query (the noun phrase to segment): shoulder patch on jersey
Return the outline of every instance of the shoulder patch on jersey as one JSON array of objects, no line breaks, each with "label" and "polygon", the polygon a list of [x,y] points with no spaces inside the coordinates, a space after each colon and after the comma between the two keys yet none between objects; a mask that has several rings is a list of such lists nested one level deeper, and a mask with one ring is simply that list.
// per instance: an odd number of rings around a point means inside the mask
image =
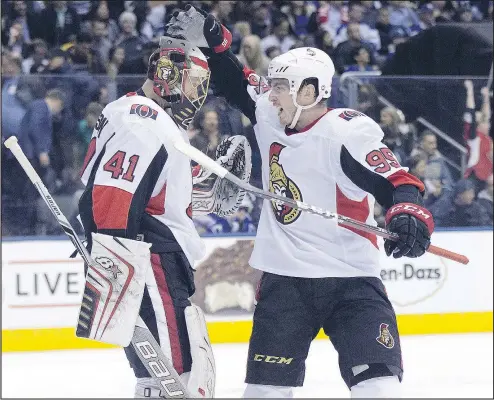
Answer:
[{"label": "shoulder patch on jersey", "polygon": [[341,118],[347,121],[349,121],[354,118],[362,116],[364,116],[366,115],[362,113],[354,110],[346,110],[344,111],[338,115]]},{"label": "shoulder patch on jersey", "polygon": [[143,118],[150,118],[154,120],[156,120],[158,115],[158,112],[152,108],[146,105],[140,104],[132,104],[130,111],[130,114],[135,114]]}]

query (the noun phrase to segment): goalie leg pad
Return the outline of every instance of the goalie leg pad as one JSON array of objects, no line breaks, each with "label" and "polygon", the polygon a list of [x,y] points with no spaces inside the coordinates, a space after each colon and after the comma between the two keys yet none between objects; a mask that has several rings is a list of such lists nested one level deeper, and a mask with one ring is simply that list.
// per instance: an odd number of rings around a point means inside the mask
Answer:
[{"label": "goalie leg pad", "polygon": [[130,345],[144,292],[146,272],[151,265],[150,258],[150,244],[144,242],[92,233],[93,244],[91,255],[95,263],[88,267],[84,292],[80,310],[76,334],[79,337],[87,338],[124,347]]},{"label": "goalie leg pad", "polygon": [[204,316],[202,310],[197,306],[193,304],[185,309],[185,316],[189,337],[192,359],[192,366],[187,385],[189,393],[194,397],[205,398],[214,398],[215,382],[216,374],[215,363]]},{"label": "goalie leg pad", "polygon": [[[142,301],[140,315],[144,323],[149,329],[165,356],[169,358],[176,372],[181,376],[186,372],[190,371],[192,362],[187,327],[184,310],[191,304],[189,298],[194,293],[193,272],[187,259],[183,252],[173,252],[169,253],[151,253],[151,265],[146,276],[146,287]],[[145,378],[150,376],[134,346],[126,346],[124,351],[136,378]]]}]

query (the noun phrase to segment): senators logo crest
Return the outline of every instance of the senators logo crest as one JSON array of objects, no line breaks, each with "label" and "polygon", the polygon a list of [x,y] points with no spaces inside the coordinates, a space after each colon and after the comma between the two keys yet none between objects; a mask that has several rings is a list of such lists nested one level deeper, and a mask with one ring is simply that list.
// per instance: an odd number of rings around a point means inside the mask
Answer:
[{"label": "senators logo crest", "polygon": [[393,338],[388,328],[389,326],[388,324],[382,323],[380,325],[380,331],[379,335],[376,339],[378,343],[382,344],[385,348],[391,349],[393,348],[395,343]]},{"label": "senators logo crest", "polygon": [[170,60],[165,57],[161,57],[157,62],[156,73],[157,78],[166,82],[171,88],[176,84],[178,80],[180,75],[178,69]]},{"label": "senators logo crest", "polygon": [[[281,151],[286,147],[278,143],[272,143],[270,147],[270,154],[269,161],[270,167],[269,188],[272,193],[298,201],[303,201],[301,192],[297,185],[285,174],[282,164],[279,161]],[[275,200],[271,200],[271,204],[276,220],[282,224],[287,225],[295,222],[302,212]]]}]

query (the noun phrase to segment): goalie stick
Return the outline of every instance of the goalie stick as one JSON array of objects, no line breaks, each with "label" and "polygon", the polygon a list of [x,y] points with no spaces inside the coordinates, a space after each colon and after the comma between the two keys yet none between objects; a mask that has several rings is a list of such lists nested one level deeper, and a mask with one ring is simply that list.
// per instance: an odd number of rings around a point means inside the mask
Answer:
[{"label": "goalie stick", "polygon": [[[327,219],[333,219],[342,225],[355,228],[365,232],[369,232],[384,238],[397,241],[398,235],[380,227],[372,226],[356,220],[314,206],[266,191],[255,187],[241,180],[200,151],[181,140],[176,140],[174,143],[175,148],[205,168],[210,170],[220,177],[230,181],[246,191],[267,200],[275,200],[294,208],[307,212],[321,216]],[[427,251],[438,256],[443,257],[467,265],[470,260],[465,256],[436,246],[430,245]]]},{"label": "goalie stick", "polygon": [[[161,392],[164,398],[192,398],[169,359],[164,355],[159,345],[139,315],[137,320],[133,335],[131,340],[131,344],[135,350],[138,356],[150,375],[156,382],[158,387],[162,388]],[[11,136],[3,143],[13,154],[18,161],[60,225],[81,255],[88,268],[91,270],[96,263],[80,240],[75,231],[50,194],[37,173],[27,158],[19,145],[16,136]]]}]

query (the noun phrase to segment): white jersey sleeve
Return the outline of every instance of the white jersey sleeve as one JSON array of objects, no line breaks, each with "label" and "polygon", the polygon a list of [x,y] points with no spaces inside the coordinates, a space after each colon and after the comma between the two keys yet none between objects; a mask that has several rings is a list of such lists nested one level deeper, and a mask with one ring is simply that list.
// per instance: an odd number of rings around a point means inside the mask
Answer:
[{"label": "white jersey sleeve", "polygon": [[401,166],[393,152],[382,142],[384,134],[379,125],[370,118],[357,111],[346,109],[331,110],[333,130],[340,145],[335,147],[333,156],[338,158],[342,170],[354,185],[373,195],[382,206],[389,207],[393,201],[393,192],[396,187],[406,184],[416,186],[421,193],[425,188],[419,179],[408,173],[408,168]]},{"label": "white jersey sleeve", "polygon": [[207,60],[211,71],[211,83],[214,93],[218,96],[224,97],[229,104],[242,112],[250,121],[254,127],[257,123],[256,116],[257,102],[266,93],[270,90],[267,80],[257,74],[252,70],[242,64],[232,52],[229,50],[222,53],[213,55]]}]

